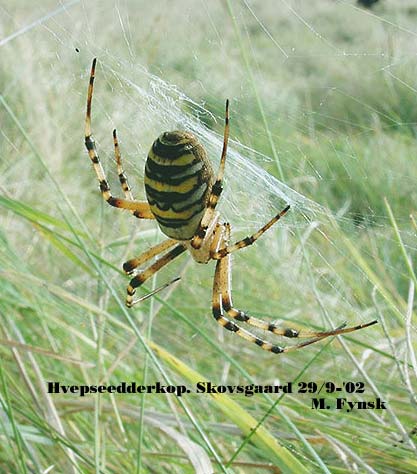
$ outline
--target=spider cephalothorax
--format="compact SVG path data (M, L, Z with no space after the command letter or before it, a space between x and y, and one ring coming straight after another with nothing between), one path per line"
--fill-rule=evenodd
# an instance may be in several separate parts
M126 306L131 307L148 296L134 300L136 289L163 267L185 251L189 251L195 261L201 264L216 260L212 301L213 316L220 325L230 331L270 352L281 353L300 348L330 336L356 331L376 323L376 321L348 328L343 325L335 329L323 332L282 328L276 325L253 317L233 307L231 296L231 253L252 244L290 209L288 205L255 233L232 244L229 243L231 230L230 224L221 222L216 207L223 188L222 184L226 160L229 132L229 102L226 100L226 108L223 146L218 173L214 174L205 150L194 135L186 131L163 132L154 142L147 157L145 169L145 189L148 203L134 199L122 167L120 150L115 129L113 133L115 156L119 177L125 199L113 197L98 155L91 130L91 109L96 62L94 58L91 70L88 92L85 131L85 144L98 179L101 192L107 203L115 207L128 210L137 218L156 219L161 230L168 238L135 258L129 260L123 264L124 272L133 276L127 288ZM235 323L242 322L259 329L288 338L308 338L303 342L292 346L282 347L261 339ZM137 269L167 251L142 271ZM167 286L163 285L151 294Z

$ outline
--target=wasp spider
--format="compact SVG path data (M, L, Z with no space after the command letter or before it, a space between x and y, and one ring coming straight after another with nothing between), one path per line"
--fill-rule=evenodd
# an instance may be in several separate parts
M182 253L188 251L196 262L205 264L212 260L216 260L212 300L212 310L215 320L226 329L270 352L281 353L307 346L329 336L347 333L370 326L377 321L348 328L344 325L332 330L322 332L279 327L251 316L235 308L231 298L231 254L252 244L282 217L286 214L291 206L287 206L254 234L230 245L230 224L221 222L216 207L223 188L222 183L225 166L229 132L229 102L226 103L224 138L219 170L215 176L204 148L191 133L184 131L163 132L153 143L146 160L145 177L146 203L134 199L122 167L120 151L116 131L113 132L115 158L120 182L125 198L117 198L113 196L98 156L91 129L91 109L96 62L94 58L92 66L88 90L85 130L85 144L100 186L101 193L105 201L112 206L128 210L136 217L142 219L156 219L161 230L168 238L140 255L124 263L123 268L126 273L133 276L127 288L126 306L131 307L148 296L134 300L135 292L144 282ZM292 346L282 347L263 340L236 323L245 323L255 328L288 338L308 338L303 342ZM142 265L166 251L165 253L144 269L138 270ZM152 294L167 286L156 289Z

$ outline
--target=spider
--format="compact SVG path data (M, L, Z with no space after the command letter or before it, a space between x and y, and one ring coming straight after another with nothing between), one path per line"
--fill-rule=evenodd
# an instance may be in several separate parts
M231 227L229 223L222 223L216 207L223 188L223 177L225 168L229 133L229 101L226 101L224 137L219 169L215 176L204 148L192 134L186 131L174 131L162 133L153 143L146 161L144 180L147 202L134 200L126 175L123 170L121 156L116 130L113 131L114 151L119 179L125 199L113 197L97 152L91 129L91 110L96 63L95 57L91 69L88 91L85 130L85 144L99 183L102 196L108 204L117 208L129 210L137 219L156 219L161 230L168 238L140 255L125 262L123 268L126 274L133 276L127 288L126 306L130 307L172 283L166 284L144 297L134 299L135 291L153 275L187 250L196 262L206 264L212 260L216 261L212 298L212 312L216 322L226 329L272 353L283 353L304 347L327 337L352 332L373 325L376 321L347 328L346 323L333 330L321 332L281 327L251 316L233 306L231 295L231 254L252 244L289 211L289 204L255 233L230 245ZM273 344L258 337L236 323L244 323L255 328L288 338L308 338L299 344L283 347ZM143 270L137 270L142 266L165 251L166 252Z

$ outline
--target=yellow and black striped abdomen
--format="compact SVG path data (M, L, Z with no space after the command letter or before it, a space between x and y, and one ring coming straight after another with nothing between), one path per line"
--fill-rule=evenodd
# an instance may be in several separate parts
M187 132L180 131L164 132L153 144L147 158L145 170L145 183L146 195L151 209L163 233L174 240L190 240L196 232L200 223L207 205L214 179L213 172L205 150L193 135Z

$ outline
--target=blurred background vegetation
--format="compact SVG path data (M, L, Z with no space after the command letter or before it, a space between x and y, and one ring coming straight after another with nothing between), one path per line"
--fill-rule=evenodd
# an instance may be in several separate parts
M0 9L1 75L0 205L1 423L0 471L6 473L247 472L416 472L416 358L415 284L417 197L416 134L417 112L417 8L412 0L381 0L371 9L362 9L353 1L248 0L108 1L32 2L7 0ZM128 175L136 198L144 199L142 180L146 153L155 137L164 130L197 120L214 163L219 160L225 98L231 98L231 157L226 170L226 192L219 207L241 238L253 232L289 201L292 213L258 242L234 257L234 298L236 306L264 319L299 328L320 328L379 320L378 326L276 357L218 328L210 310L213 265L197 265L187 256L159 275L147 290L181 274L182 282L128 312L122 305L128 280L121 271L121 263L163 239L153 223L141 222L103 203L82 141L89 66L96 55L99 61L93 111L93 130L115 193L118 185L113 163L111 131L117 126ZM217 384L268 384L303 381L365 382L365 394L340 394L352 401L386 399L388 410L352 412L310 409L312 394L218 397L190 394L179 400L171 395L108 395L85 397L46 394L46 382L89 384L122 382L193 384L197 376Z

